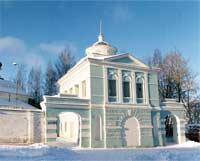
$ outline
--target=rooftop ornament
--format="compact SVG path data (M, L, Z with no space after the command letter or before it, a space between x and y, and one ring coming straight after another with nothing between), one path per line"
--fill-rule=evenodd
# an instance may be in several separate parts
M100 20L99 30L98 41L94 43L94 44L87 48L86 49L86 55L90 57L108 56L115 55L117 52L117 48L114 47L108 43L104 41L104 36L102 30L102 23Z

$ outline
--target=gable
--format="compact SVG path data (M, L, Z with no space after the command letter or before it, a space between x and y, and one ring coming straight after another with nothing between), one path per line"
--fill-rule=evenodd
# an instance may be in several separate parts
M148 66L144 63L138 59L133 56L129 54L123 54L121 55L117 55L113 57L108 58L104 59L109 62L120 63L132 65L144 67L148 68Z
M124 58L120 58L116 59L110 61L112 62L125 63L133 64L131 63L134 63L134 61L127 57L122 57Z

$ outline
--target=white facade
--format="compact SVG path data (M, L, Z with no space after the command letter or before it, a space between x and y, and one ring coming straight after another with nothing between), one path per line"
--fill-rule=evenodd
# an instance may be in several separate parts
M117 54L117 49L104 41L101 31L97 42L86 49L86 56L83 58L57 82L59 89L59 94L54 96L45 96L42 105L47 117L46 122L47 133L46 142L54 142L61 138L68 142L72 142L84 147L105 148L116 147L158 146L167 144L166 127L165 122L167 116L177 116L184 120L184 109L181 104L175 103L172 107L170 104L170 110L164 103L161 108L159 97L157 74L158 69L151 68L130 54L126 53L121 54ZM184 141L184 135L183 123L179 123L176 118L176 126L169 130L173 130L173 136L175 141L179 140ZM51 120L57 120L52 129L49 128Z

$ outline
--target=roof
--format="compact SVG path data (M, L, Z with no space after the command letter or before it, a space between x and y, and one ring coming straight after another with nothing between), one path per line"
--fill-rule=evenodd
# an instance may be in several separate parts
M5 107L9 108L10 109L19 109L34 110L40 110L36 108L37 107L32 106L27 103L23 102L19 100L17 100L17 103L15 100L11 100L10 103L8 100L4 99L0 99L0 108Z

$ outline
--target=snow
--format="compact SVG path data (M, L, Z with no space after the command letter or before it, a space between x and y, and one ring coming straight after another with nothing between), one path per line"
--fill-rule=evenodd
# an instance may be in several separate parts
M196 143L191 141L189 141L182 144L164 147L148 148L121 149L100 149L102 150L94 149L77 149L77 148L73 150L65 148L51 147L41 144L35 144L28 146L0 145L0 161L76 161L133 161L172 161L170 160L177 161L200 161L200 143Z
M178 144L165 147L167 148L186 148L199 147L200 149L200 143L192 141L188 141L186 142L185 142L181 144Z
M4 107L12 108L16 106L16 101L14 100L9 101L11 102L7 101L9 100L3 99L0 98L0 107L3 106L1 107L5 106ZM19 100L17 100L17 108L20 109L18 108L27 109L36 109L36 108L32 106L27 103L23 102Z

